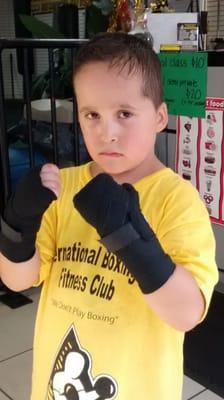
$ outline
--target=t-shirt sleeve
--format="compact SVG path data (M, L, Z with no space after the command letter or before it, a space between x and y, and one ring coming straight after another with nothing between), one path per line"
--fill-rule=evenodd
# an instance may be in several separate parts
M49 207L44 214L42 220L40 228L38 232L36 242L36 246L38 249L40 256L40 260L41 262L39 278L35 285L36 286L40 285L44 281L46 280L49 275L53 262L55 254L55 244L57 221L57 214L56 210L57 208L55 200Z
M218 280L218 270L215 259L215 239L210 220L207 210L198 193L194 187L184 182L182 187L169 195L164 210L164 216L158 230L157 235L164 250L172 258L173 262L182 266L188 270L195 279L205 299L205 309L201 321L205 317L209 306L214 287Z

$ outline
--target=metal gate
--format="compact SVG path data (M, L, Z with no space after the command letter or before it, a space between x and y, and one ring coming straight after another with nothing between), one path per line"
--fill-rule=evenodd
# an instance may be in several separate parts
M10 53L10 68L8 68L7 75L11 72L11 100L5 95L4 78L5 72L3 66L5 54L10 49L17 52L17 62L23 70L21 76L23 93L20 106L22 105L23 115L23 128L26 132L26 141L29 167L33 167L36 163L35 155L36 145L33 130L32 103L32 80L33 72L30 67L31 62L31 58L37 49L45 49L48 61L48 75L50 86L48 95L48 99L50 106L50 120L48 124L51 131L51 143L48 143L51 150L51 161L58 165L59 163L60 144L58 138L58 128L56 108L57 102L55 87L58 79L55 66L55 55L58 52L68 51L70 55L71 65L71 75L76 52L85 40L71 39L16 39L14 40L0 39L0 167L0 198L1 202L0 207L1 212L12 190L12 167L9 155L10 145L10 134L12 130L8 122L11 112L7 107L8 102L13 100L15 95L13 74L12 57ZM80 164L80 132L78 124L76 108L76 102L73 94L70 99L72 110L72 114L71 127L74 140L73 152L73 156L69 163L76 165ZM12 129L18 128L18 120L16 125ZM34 63L34 72L35 70L35 61Z

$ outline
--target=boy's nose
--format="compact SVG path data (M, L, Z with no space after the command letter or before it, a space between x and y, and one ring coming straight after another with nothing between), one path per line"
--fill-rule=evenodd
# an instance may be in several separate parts
M113 123L109 124L104 124L102 127L101 136L102 140L106 143L117 142L118 140L119 133L118 132L118 127Z
M103 136L102 138L105 143L110 143L114 142L114 143L118 141L118 138L114 135L111 136L107 135L103 135Z

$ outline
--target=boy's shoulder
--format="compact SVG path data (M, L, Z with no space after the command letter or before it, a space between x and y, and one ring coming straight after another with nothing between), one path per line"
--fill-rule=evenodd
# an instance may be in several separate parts
M179 201L184 204L189 204L192 202L196 202L203 203L201 199L200 194L197 189L192 182L185 179L176 172L169 168L166 168L166 174L162 177L161 182L161 192L167 195L171 199L175 201Z
M173 170L169 167L165 167L149 175L137 182L135 186L139 189L139 191L146 189L150 190L153 188L159 190L159 192L165 194L175 192L179 192L185 191L194 193L198 194L198 192L191 182L186 180Z
M185 209L203 210L207 212L206 208L203 202L197 189L191 182L186 180L172 169L167 167L165 167L151 175L149 175L138 182L135 186L139 193L141 198L146 200L148 202L152 202L155 209L165 208L168 209L180 209L187 210Z

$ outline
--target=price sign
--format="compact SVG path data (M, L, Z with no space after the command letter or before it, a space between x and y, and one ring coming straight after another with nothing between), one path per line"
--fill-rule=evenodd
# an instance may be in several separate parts
M207 52L187 52L185 53L160 53L159 56L162 69L162 73L164 96L164 100L167 104L169 114L205 118L205 112L207 89L207 69L208 57Z

